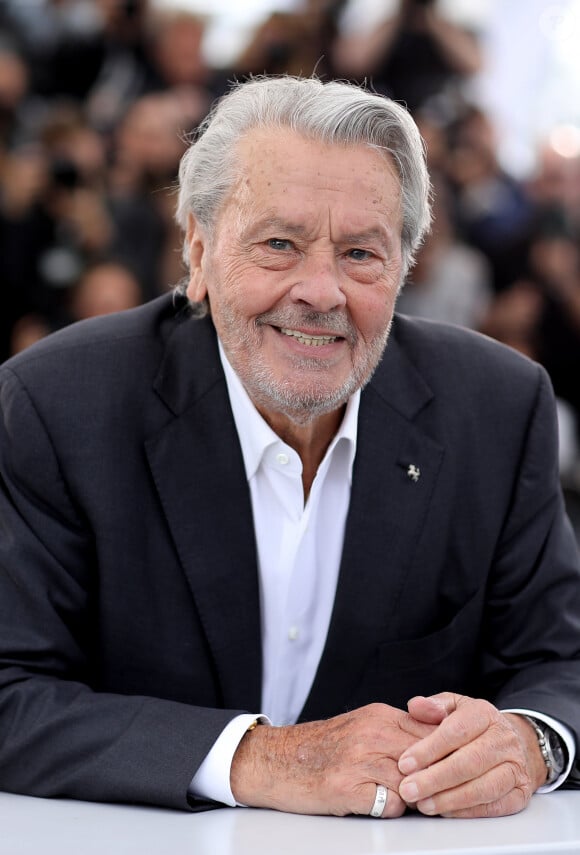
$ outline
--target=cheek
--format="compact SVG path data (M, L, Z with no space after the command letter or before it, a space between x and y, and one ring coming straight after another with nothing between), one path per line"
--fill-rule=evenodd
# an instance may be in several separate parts
M238 259L223 257L206 267L204 273L210 299L215 305L219 302L233 304L239 301L241 292L243 292L244 272L244 266L240 264Z
M363 287L349 303L350 312L354 323L362 337L367 341L383 333L390 321L394 311L396 296L396 289L391 287L378 289L367 289Z
M207 279L210 302L213 296L214 305L218 302L234 307L242 315L249 317L255 316L271 309L274 304L281 296L277 277L270 272L264 272L246 260L233 258L225 259L208 274Z

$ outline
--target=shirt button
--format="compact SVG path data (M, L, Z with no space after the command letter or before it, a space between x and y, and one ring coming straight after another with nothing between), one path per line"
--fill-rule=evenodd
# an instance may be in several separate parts
M288 632L288 640L293 641L297 639L299 635L299 628L296 626L291 626Z
M279 453L276 457L277 462L282 466L284 466L288 464L289 460L289 456L285 453Z

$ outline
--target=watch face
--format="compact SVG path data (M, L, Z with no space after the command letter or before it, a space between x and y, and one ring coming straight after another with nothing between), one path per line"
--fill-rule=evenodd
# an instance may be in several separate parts
M545 737L549 751L552 757L553 769L553 776L556 777L562 773L565 767L566 761L562 743L559 737L551 728L547 727L545 730Z

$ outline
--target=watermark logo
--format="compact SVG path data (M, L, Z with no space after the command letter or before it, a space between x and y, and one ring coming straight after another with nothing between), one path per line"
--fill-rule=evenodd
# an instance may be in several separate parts
M540 30L549 41L564 42L577 38L580 28L580 0L568 0L568 2L552 3L548 5L540 15L538 21Z

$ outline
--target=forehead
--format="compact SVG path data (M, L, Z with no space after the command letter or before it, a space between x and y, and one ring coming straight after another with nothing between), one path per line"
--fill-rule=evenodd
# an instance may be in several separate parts
M251 130L239 141L237 149L237 177L228 201L233 207L271 205L303 208L305 212L320 206L345 207L351 206L353 215L363 210L382 216L394 217L400 213L400 182L390 154L361 144L328 143L313 139L286 128L260 128Z

